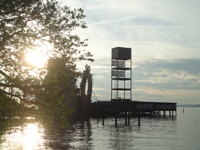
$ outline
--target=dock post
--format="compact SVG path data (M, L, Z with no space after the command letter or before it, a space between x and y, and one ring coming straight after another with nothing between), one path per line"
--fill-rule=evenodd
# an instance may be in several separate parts
M171 117L171 109L169 112L169 117Z
M117 113L115 116L115 127L117 127Z
M131 116L130 118L130 113L128 113L128 125L130 125L130 120Z
M140 126L140 111L138 111L138 126Z
M174 118L174 111L172 109L172 121Z
M164 109L163 114L164 119L166 116L166 111Z
M104 113L103 111L102 118L102 124L104 127Z
M123 112L125 113L125 125L127 125L127 112Z

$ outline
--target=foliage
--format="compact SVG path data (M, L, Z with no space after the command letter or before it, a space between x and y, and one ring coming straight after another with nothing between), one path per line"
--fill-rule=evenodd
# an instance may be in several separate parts
M21 107L17 102L3 94L0 93L0 120L3 120L1 119L5 120L6 118L6 117L8 118L16 116L14 115L19 115L19 111L21 108Z
M39 97L40 101L38 101L39 112L41 113L40 117L41 117L45 124L50 125L56 125L56 127L60 128L64 128L68 127L68 120L69 116L73 111L73 109L69 107L70 102L75 98L75 85L76 81L75 79L76 73L72 70L74 70L74 66L66 66L64 60L60 59L56 58L58 59L50 59L48 62L48 72L43 83L44 88L40 93Z
M0 75L0 91L6 95L7 95L22 102L36 102L35 96L37 95L38 91L43 91L42 83L46 72L46 68L35 68L26 62L25 57L29 50L39 47L45 47L46 55L50 58L60 58L70 67L71 72L67 76L66 83L70 83L71 75L76 74L75 65L76 61L81 60L86 60L93 61L91 53L81 48L88 45L84 42L88 40L83 40L77 35L72 32L77 28L87 28L84 19L83 9L70 9L69 7L60 5L57 0L4 0L0 2ZM63 95L57 95L62 90L54 88L53 84L57 84L54 80L48 84L51 88L52 93L46 95L45 100L50 99L55 99L57 104L61 101L63 102ZM69 94L72 89L69 88L63 89L65 92L67 89ZM61 105L56 105L55 104L55 109ZM62 82L58 80L58 84ZM45 82L49 81L48 78ZM73 98L68 98L69 100ZM47 77L51 75L47 75Z
M76 47L86 46L85 40L82 41L77 35L73 35L72 32L76 27L86 28L86 24L83 20L84 16L83 13L83 9L78 9L70 10L70 8L66 6L62 7L59 4L56 0L49 0L45 1L39 0L31 0L27 1L21 0L6 0L1 3L0 8L0 35L1 33L0 42L0 67L1 65L0 76L1 74L0 81L1 87L7 88L13 87L12 93L8 92L8 90L2 90L6 93L14 96L24 100L30 99L30 95L32 88L40 83L32 74L33 74L30 70L30 68L33 72L33 67L28 65L24 58L24 56L30 48L38 47L42 45L47 45L53 49L47 49L47 52L50 57L59 57L65 60L69 63L75 63L75 61L79 59L83 60L88 58L89 60L92 55L88 52L81 53L83 52ZM37 75L44 72L36 70Z

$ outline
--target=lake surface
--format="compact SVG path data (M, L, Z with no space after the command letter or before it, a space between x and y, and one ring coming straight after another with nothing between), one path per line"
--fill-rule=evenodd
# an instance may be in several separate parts
M46 133L40 124L36 123L24 123L23 125L10 127L6 129L6 131L0 135L0 149L5 150L54 150L77 149L86 149L102 150L111 149L117 150L121 149L126 150L191 150L200 150L200 108L184 108L184 114L183 109L179 107L177 113L177 118L172 121L171 117L141 118L141 127L136 126L138 125L137 118L131 118L131 126L124 126L124 119L119 119L117 128L114 125L114 119L111 118L105 119L105 124L103 127L101 120L97 121L97 119L91 119L87 121L82 121L78 122L61 134L57 133Z

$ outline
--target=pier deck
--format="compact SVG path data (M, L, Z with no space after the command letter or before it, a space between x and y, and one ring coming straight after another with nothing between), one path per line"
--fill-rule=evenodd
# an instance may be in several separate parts
M117 118L122 116L125 117L125 125L131 124L130 123L130 118L133 116L137 116L138 118L138 125L140 125L140 117L143 115L151 115L155 116L156 114L160 115L162 113L165 118L167 110L169 112L169 116L173 119L174 115L176 115L176 103L156 102L150 102L138 101L122 100L118 99L120 100L106 101L100 101L93 103L91 103L91 117L97 118L101 118L103 119L109 117L115 117L115 125L117 125ZM104 125L104 120L103 123Z

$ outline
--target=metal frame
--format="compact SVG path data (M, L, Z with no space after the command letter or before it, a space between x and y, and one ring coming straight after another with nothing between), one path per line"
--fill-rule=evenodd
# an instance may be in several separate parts
M130 55L130 59L117 58L113 58L113 51L112 49L111 56L112 56L111 63L111 100L121 100L119 101L127 100L131 100L132 98L132 58ZM126 93L127 91L131 93L128 94L130 94L129 98L126 98ZM115 49L119 48L121 53L124 48L120 47L118 47ZM126 74L129 70L129 77L127 77ZM129 81L129 88L126 87L126 86ZM113 87L113 84L116 84L116 87ZM119 96L123 95L123 98L119 97ZM130 66L128 68L127 65L129 65ZM123 87L121 87L122 86L122 83L123 85ZM129 49L130 51L132 50L130 49ZM120 83L121 83L121 86L120 86ZM121 95L118 94L122 93L121 94ZM127 49L126 47L125 49ZM128 63L129 61L129 64Z

